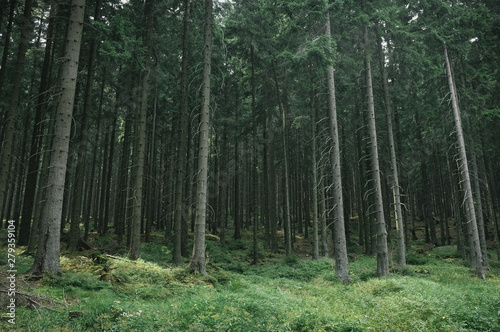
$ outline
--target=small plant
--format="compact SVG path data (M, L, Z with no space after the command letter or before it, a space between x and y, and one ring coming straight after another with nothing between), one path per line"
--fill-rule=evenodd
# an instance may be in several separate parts
M284 263L288 265L296 265L299 261L299 256L296 255L296 254L292 254L290 255L286 255L283 260Z
M410 265L423 265L428 263L429 259L426 257L421 255L414 252L413 252L406 254L406 263Z

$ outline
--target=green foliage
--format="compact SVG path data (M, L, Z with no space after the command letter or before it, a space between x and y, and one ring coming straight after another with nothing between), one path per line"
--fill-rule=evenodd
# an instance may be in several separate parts
M269 255L266 262L256 266L240 262L238 274L219 268L233 257L233 253L217 251L215 246L210 250L222 263L209 264L209 277L192 275L183 267L174 268L144 260L130 261L125 258L109 258L110 273L119 277L120 281L100 281L92 258L74 257L63 257L63 275L47 277L38 284L37 292L53 299L54 308L39 307L36 311L27 307L18 307L16 331L53 329L64 331L325 331L409 331L494 331L499 328L500 296L497 291L500 285L499 270L494 268L487 281L476 279L468 268L455 261L427 256L424 265L407 267L413 272L401 276L394 273L388 278L374 278L375 257L359 256L351 265L352 284L343 285L337 279L330 259L308 260L295 255L288 258ZM144 248L147 253L163 255L165 248L159 244L149 244ZM247 255L246 248L234 253L242 259Z
M446 259L461 258L461 254L457 251L457 247L455 246L442 246L440 247L436 247L429 253L434 257L442 259Z
M97 276L91 273L87 272L83 272L79 273L67 273L59 275L50 275L44 276L44 280L43 278L41 283L51 287L65 289L65 291L72 292L81 289L91 291L96 291L104 289L109 287L108 283L99 280Z
M231 250L241 250L246 249L248 248L248 244L243 240L241 239L237 239L239 240L235 240L228 243L228 249Z
M428 258L415 252L411 252L406 254L406 261L408 265L423 265L427 263L429 261Z
M292 255L288 255L283 259L283 263L290 266L296 265L299 261L299 259L298 255L294 254L290 254Z
M166 265L168 259L171 255L171 251L164 244L156 242L149 243L143 243L141 246L141 258L145 261L162 265Z

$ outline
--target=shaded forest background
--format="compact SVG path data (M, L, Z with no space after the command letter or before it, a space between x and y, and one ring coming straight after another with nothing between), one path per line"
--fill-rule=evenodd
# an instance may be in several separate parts
M404 254L418 238L433 246L456 245L463 258L469 260L481 278L492 254L500 255L498 216L500 205L500 40L500 4L495 1L388 0L364 1L242 1L228 2L174 1L5 1L0 2L0 135L2 139L0 178L0 219L15 220L18 244L33 253L54 229L70 253L85 247L90 235L116 234L117 245L133 259L140 257L140 242L162 241L173 248L171 257L163 258L179 264L192 255L188 243L198 235L216 236L221 246L241 239L244 232L252 231L254 264L265 251L293 254L297 237L311 238L313 259L335 253L338 278L348 280L347 254L358 250L377 257L377 275L387 275L390 256L402 266ZM79 5L85 9L73 102L64 119L71 119L67 158L59 215L54 222L44 218L51 205L45 190L51 189L58 121L64 121L58 106L66 90L63 81L69 17ZM202 169L206 169L206 223L196 230L197 186ZM454 101L459 107L467 155L465 171L457 135ZM57 272L59 248L52 248L53 269L41 264L34 272ZM207 168L201 167L200 141L209 144ZM209 101L209 123L201 119L205 100Z

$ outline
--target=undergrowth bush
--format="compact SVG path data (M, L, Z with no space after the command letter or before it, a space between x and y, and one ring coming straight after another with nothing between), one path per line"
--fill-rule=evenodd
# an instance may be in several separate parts
M428 263L429 260L428 257L426 257L414 252L409 252L411 253L407 253L406 258L406 263L410 265L423 265L427 263Z
M461 254L457 251L457 247L455 246L442 246L440 247L436 247L431 251L430 252L431 255L437 258L443 259L456 258L461 258Z
M66 290L76 288L93 291L101 290L105 288L109 288L109 283L99 280L98 276L88 272L82 272L80 273L66 273L59 275L47 275L42 279L41 283L53 287L62 288Z
M35 310L25 307L18 307L16 331L198 331L473 331L500 331L499 311L500 307L500 279L498 269L492 266L485 281L477 279L468 267L455 258L447 258L446 249L432 250L425 256L412 252L407 256L409 266L405 269L392 268L389 278L375 278L376 258L359 255L350 264L351 283L344 285L336 278L333 260L326 258L314 261L294 255L288 257L263 251L259 265L252 265L249 259L249 248L234 250L220 246L215 239L206 243L209 257L208 276L190 273L186 264L171 267L168 263L169 249L160 243L143 244L141 260L133 261L124 258L107 256L103 259L72 255L62 257L63 274L54 276L47 276L36 284L37 291L53 299L53 308L40 307ZM108 281L99 281L100 276L105 270L115 278ZM22 264L29 268L33 257L26 257ZM0 322L0 331L6 329L4 322ZM245 242L240 240L238 247L244 246Z

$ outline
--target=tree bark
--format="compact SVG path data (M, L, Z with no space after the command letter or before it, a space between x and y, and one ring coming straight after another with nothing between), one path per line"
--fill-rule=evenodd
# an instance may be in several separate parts
M252 93L251 100L252 117L253 121L252 128L252 150L250 168L250 178L252 181L250 188L250 217L253 223L253 264L258 265L258 239L259 219L256 212L257 198L257 192L258 188L257 181L258 177L257 170L257 125L258 121L256 111L256 94L254 49L251 45L251 89Z
M84 105L82 113L78 155L76 170L76 176L73 195L74 199L72 205L70 229L69 234L68 249L71 253L78 249L78 244L80 240L80 234L81 210L84 192L84 178L86 163L86 157L88 138L88 126L95 71L98 43L96 38L92 38L90 49L87 79L85 89ZM97 0L95 10L94 17L97 21L100 16L100 0Z
M136 161L134 165L136 169L132 185L132 208L131 227L130 248L128 256L131 260L135 260L139 258L140 254L140 246L143 198L144 172L146 148L146 136L147 114L147 108L149 92L149 81L150 71L147 69L143 75L141 103L136 138L137 139L136 144L135 155Z
M150 60L151 54L151 37L153 26L153 10L154 0L147 0L145 3L145 18L147 27L144 38L145 45L148 50L145 58L146 66L142 79L140 112L138 122L136 137L137 138L135 151L136 165L135 175L132 186L132 201L133 203L131 223L131 235L130 248L128 256L131 260L135 260L139 258L140 254L141 231L142 217L144 177L145 161L146 156L147 140L146 125L147 127L147 111L149 94L150 90L149 83L151 68ZM107 205L105 208L108 209Z
M202 95L202 105L200 123L200 134L198 158L197 192L194 240L193 255L190 264L190 271L197 273L206 274L206 259L205 236L206 213L207 201L207 185L208 163L209 145L210 97L211 83L210 79L211 71L212 39L212 0L205 0L205 15L204 38L203 60L204 64L203 72Z
M372 176L374 183L375 199L377 230L377 272L377 276L381 277L385 277L389 276L389 262L387 242L387 232L385 222L382 192L382 187L379 164L378 147L376 125L373 93L370 58L368 50L369 46L368 32L365 27L364 37L365 55L365 68L368 110L368 118L369 132L371 147L371 160Z
M329 122L330 128L330 133L332 140L332 146L333 150L331 154L333 181L333 197L336 219L334 222L334 244L335 266L336 274L343 283L349 282L349 270L344 220L344 211L342 186L341 165L339 135L339 128L337 118L337 111L335 90L334 71L333 65L329 65L327 69L328 93ZM329 13L327 13L326 28L326 32L327 36L331 37L331 30Z
M47 185L45 197L46 201L43 210L39 233L40 234L38 248L33 266L31 267L30 274L37 275L60 272L60 231L66 169L67 165L71 126L79 58L82 35L85 6L85 0L73 0L72 2L64 56L62 64L61 77L61 84L62 90L57 109L57 120L55 126Z
M282 118L282 129L283 147L284 169L284 215L285 221L284 225L285 235L285 250L287 255L291 255L293 251L292 244L291 228L290 211L290 202L289 179L289 172L287 152L288 146L287 141L287 126L286 111L281 101L280 93L276 71L274 61L273 62L272 67L275 84L278 106L281 112Z
M471 268L475 268L477 277L484 279L486 278L484 268L478 230L477 225L475 208L472 195L472 188L469 171L465 143L462 126L462 123L456 90L446 46L444 46L444 54L449 88L451 96L451 100L456 131L459 154L459 160L460 176L463 182L464 196L464 202L468 221L467 222L469 237Z
M384 94L384 99L389 142L391 160L392 176L392 187L394 202L394 210L396 222L398 254L398 263L403 269L406 265L404 234L403 218L401 206L401 198L399 180L397 161L392 122L392 115L389 91L387 81L388 83L387 73L385 67L385 58L382 46L381 38L379 35L379 30L377 25L377 39L379 52L380 66L382 77L382 82Z
M477 219L479 238L482 255L483 262L483 266L489 266L489 262L488 255L486 237L485 231L486 225L483 216L483 201L481 193L481 189L479 177L479 171L475 149L472 145L471 148L471 160L472 180L472 184L474 187L474 196L476 204L477 212L476 217Z
M313 217L313 250L312 257L314 260L319 259L319 232L318 203L318 190L320 189L318 185L317 157L316 127L316 117L313 100L314 96L314 91L312 91L311 96L311 117L312 139L312 168L313 172L312 179Z
M276 197L276 173L275 164L274 141L274 133L272 129L270 129L271 124L269 122L272 122L272 115L269 120L266 130L268 134L267 145L267 149L269 153L268 158L267 168L268 172L268 199L269 217L270 227L271 249L271 253L277 253L278 251L277 235L278 215Z
M319 188L321 196L320 204L321 210L321 251L323 257L329 257L329 250L327 232L327 220L326 197L326 188L324 183L324 179L323 166L320 166L319 183Z
M177 154L176 177L175 186L174 207L174 245L172 261L177 264L182 263L182 228L184 208L184 190L186 174L185 168L187 157L188 140L189 136L188 127L188 66L189 44L189 32L190 0L184 0L183 36L183 44L181 70L181 98L179 124L179 131L178 135L179 139Z

